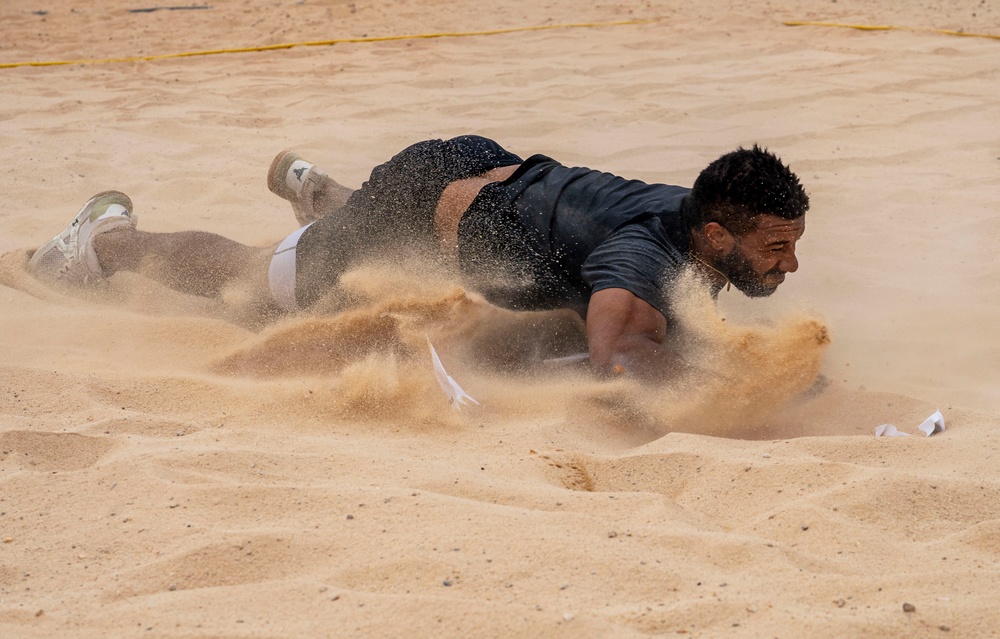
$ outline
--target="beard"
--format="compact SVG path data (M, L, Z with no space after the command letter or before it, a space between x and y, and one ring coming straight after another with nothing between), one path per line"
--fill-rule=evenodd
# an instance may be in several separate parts
M762 274L757 274L748 260L738 248L734 248L729 254L717 259L716 265L719 271L724 274L735 287L749 297L764 297L772 295L777 290L777 285L769 286L764 282L764 278L770 275L781 275L782 271L776 267Z

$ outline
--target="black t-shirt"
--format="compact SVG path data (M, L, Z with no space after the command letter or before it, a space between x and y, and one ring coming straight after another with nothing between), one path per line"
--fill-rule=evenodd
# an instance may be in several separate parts
M528 310L563 307L572 307L584 314L592 292L610 288L624 288L669 316L663 287L683 266L690 241L680 217L681 203L691 189L663 184L649 184L586 168L566 167L542 154L529 157L508 180L488 186L463 218L460 233L460 262L465 272L482 275L485 267L493 270L494 284L475 282L487 298L505 307ZM508 277L497 284L496 272L517 272L526 277ZM520 226L498 233L497 225ZM491 260L482 253L491 253L500 260Z

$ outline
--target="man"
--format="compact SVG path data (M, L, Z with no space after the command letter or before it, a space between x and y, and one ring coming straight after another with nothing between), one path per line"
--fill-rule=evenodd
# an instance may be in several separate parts
M193 231L161 234L138 232L130 199L117 191L98 194L86 204L68 228L33 254L29 268L40 277L78 283L104 278L120 270L135 271L187 293L216 297L235 282L251 286L270 304L286 311L306 309L334 291L341 273L367 259L417 252L454 259L467 285L497 305L516 310L572 308L585 318L591 368L600 375L629 374L655 379L669 376L677 366L676 355L665 343L673 324L670 293L673 281L687 265L699 270L716 293L730 283L749 296L771 295L788 273L796 271L795 243L803 235L808 198L797 177L773 154L756 146L727 153L702 170L692 189L629 180L590 169L566 167L541 154L523 160L485 137L467 136L416 143L375 169L359 191L350 190L292 152L278 154L268 173L269 189L290 202L302 227L275 247L251 248L213 234Z

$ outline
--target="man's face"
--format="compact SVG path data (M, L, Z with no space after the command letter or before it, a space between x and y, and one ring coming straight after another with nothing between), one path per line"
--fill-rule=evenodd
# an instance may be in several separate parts
M784 280L786 273L795 272L798 267L795 251L796 242L803 235L805 227L804 215L791 221L772 215L762 215L757 218L756 228L742 235L733 235L736 244L731 252L717 259L716 267L741 291L749 297L762 297L771 295Z

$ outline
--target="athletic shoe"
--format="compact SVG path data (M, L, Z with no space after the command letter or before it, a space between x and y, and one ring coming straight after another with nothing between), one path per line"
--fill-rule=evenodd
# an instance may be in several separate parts
M272 162L268 172L267 182L269 190L291 203L297 220L303 226L312 222L322 216L314 209L314 195L317 186L328 174L311 163L304 160L295 152L287 150L279 153Z
M66 229L35 251L29 263L29 269L42 278L74 284L82 284L106 277L93 246L93 240L97 235L124 228L135 228L136 218L132 212L132 203L127 195L113 190L96 194L86 203Z

